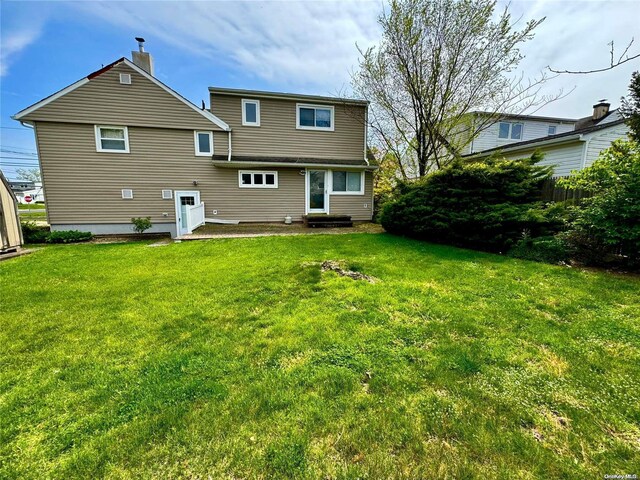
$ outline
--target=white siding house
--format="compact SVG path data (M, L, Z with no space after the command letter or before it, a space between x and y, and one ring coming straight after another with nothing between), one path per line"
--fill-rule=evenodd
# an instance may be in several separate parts
M545 154L544 158L539 164L554 166L554 176L569 176L573 170L580 170L592 164L597 158L601 151L609 147L614 140L626 138L628 128L622 119L604 123L598 125L542 138L536 140L520 142L503 147L497 147L466 156L475 159L481 159L497 154L507 159L516 159L529 157L537 150Z
M497 122L482 130L479 134L466 148L466 154L474 153L498 147L503 147L524 141L527 141L555 134L559 134L573 131L577 120L548 117L521 116L506 116Z

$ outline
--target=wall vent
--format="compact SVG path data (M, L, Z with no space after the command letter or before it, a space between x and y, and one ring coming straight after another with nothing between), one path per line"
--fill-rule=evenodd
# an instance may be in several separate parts
M122 73L120 75L120 83L122 84L129 85L132 83L130 74Z
M133 190L131 189L122 189L122 198L125 199L133 199Z
M172 199L172 190L162 190L162 199Z

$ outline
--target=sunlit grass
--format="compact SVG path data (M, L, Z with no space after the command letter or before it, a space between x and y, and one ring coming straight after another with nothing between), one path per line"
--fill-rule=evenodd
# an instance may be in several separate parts
M381 235L279 237L188 242L151 248L144 243L46 247L27 256L0 263L0 478L472 478L603 478L604 474L635 473L640 462L640 295L639 279L539 264ZM379 279L374 284L320 271L319 261L340 260L348 267Z

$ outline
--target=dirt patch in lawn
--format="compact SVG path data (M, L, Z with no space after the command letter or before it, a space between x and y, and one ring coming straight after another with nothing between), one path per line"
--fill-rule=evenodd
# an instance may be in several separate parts
M335 271L338 275L351 278L354 280L362 280L366 281L370 283L375 283L380 281L374 277L364 274L360 272L349 270L344 269L341 263L337 261L327 260L329 261L324 261L321 265L321 271Z

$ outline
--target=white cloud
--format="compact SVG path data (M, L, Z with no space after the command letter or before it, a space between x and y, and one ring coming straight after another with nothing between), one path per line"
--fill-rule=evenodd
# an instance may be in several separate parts
M14 31L10 31L5 34L4 31L0 42L3 48L0 48L0 77L8 74L10 65L16 56L24 49L37 40L41 33L41 29L40 25L29 25L23 29Z
M378 2L138 2L120 2L115 9L112 3L79 2L70 4L92 16L145 33L200 57L214 65L229 67L240 75L251 76L273 83L299 88L334 90L348 81L348 71L357 64L358 56L355 43L367 46L376 41L379 35L376 19L380 6Z
M613 2L592 1L515 0L510 4L515 18L523 15L523 21L534 18L547 17L537 30L535 38L522 49L526 56L521 66L526 75L532 76L549 66L561 70L588 70L607 66L609 61L609 42L613 40L616 46L616 51L620 53L637 32L637 22L640 17L640 3L634 0ZM619 107L620 97L626 94L632 71L640 70L640 61L636 60L604 73L584 75L562 75L546 84L545 92L550 94L564 88L565 93L574 90L568 96L541 109L537 114L564 117L582 117L590 114L592 106L598 99L607 98L614 108ZM640 38L636 38L632 51L636 53L640 52Z

